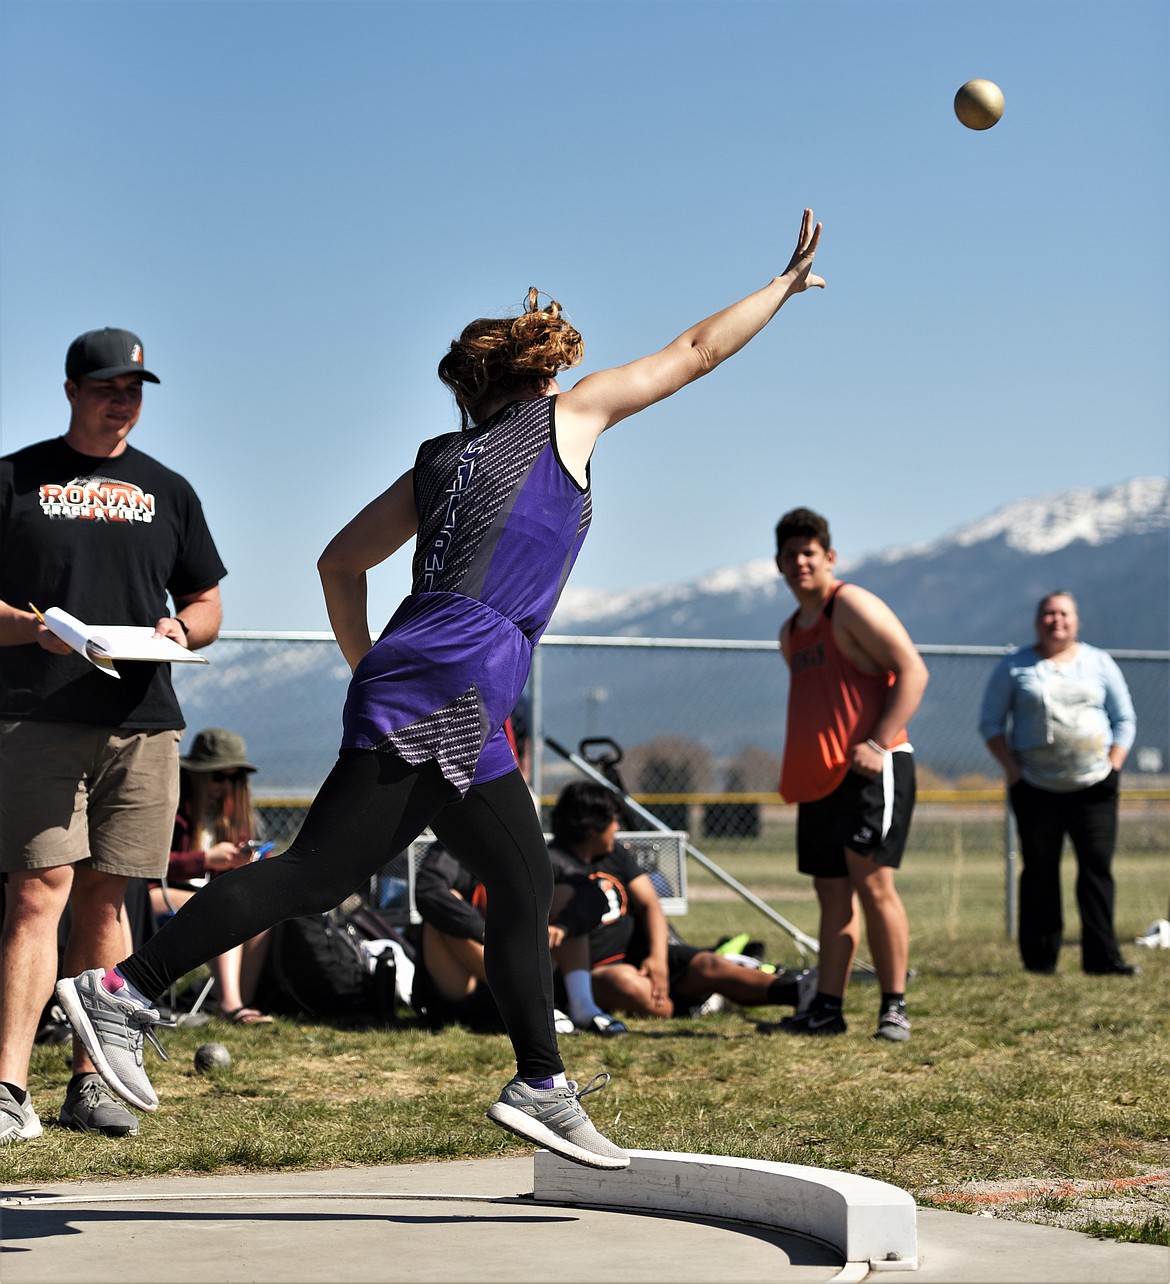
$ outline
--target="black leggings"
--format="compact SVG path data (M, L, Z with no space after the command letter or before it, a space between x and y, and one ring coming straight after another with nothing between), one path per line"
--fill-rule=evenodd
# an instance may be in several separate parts
M276 858L255 862L213 879L118 969L143 995L154 996L197 967L285 919L329 911L366 884L372 875L428 828L486 888L485 965L488 980L516 1054L519 1075L541 1078L563 1071L553 1026L553 982L547 930L554 881L539 820L519 770L469 790L462 800L433 761L415 767L394 756L369 750L343 750L313 803L292 846Z

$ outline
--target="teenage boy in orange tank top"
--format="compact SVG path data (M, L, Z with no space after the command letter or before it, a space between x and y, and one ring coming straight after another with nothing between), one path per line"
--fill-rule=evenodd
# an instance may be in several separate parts
M898 617L879 597L856 585L840 582L834 575L836 556L825 517L801 507L783 515L776 529L778 569L800 605L780 631L780 648L791 674L780 792L786 801L798 803L797 846L799 871L813 877L820 908L818 992L808 1008L769 1027L798 1035L834 1035L847 1030L842 1006L864 916L868 943L882 991L876 1038L903 1043L911 1036L904 1002L909 936L907 914L893 882L907 838L915 796L914 763L905 727L918 707L928 681L927 669Z

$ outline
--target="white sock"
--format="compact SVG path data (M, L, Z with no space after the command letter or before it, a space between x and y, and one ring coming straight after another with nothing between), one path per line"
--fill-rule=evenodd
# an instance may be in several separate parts
M564 974L563 978L569 1007L569 1014L575 1025L580 1026L588 1023L594 1016L602 1015L602 1011L594 999L590 971L583 969L578 969Z

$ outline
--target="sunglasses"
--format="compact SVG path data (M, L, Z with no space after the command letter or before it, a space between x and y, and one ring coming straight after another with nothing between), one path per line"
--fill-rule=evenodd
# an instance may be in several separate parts
M213 783L222 783L239 779L243 776L243 772L239 769L231 771L217 771L210 773L210 778Z

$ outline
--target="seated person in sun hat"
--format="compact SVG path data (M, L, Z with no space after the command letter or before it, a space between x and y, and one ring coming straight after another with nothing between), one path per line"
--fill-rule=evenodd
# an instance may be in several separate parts
M180 758L180 795L165 886L157 882L151 886L151 903L159 918L175 912L215 875L250 862L257 854L258 825L251 797L250 776L258 769L248 761L246 742L238 733L222 728L207 728L195 734L187 755ZM267 930L209 961L215 980L215 992L221 1017L240 1025L272 1024L274 1018L248 1005L268 952Z

